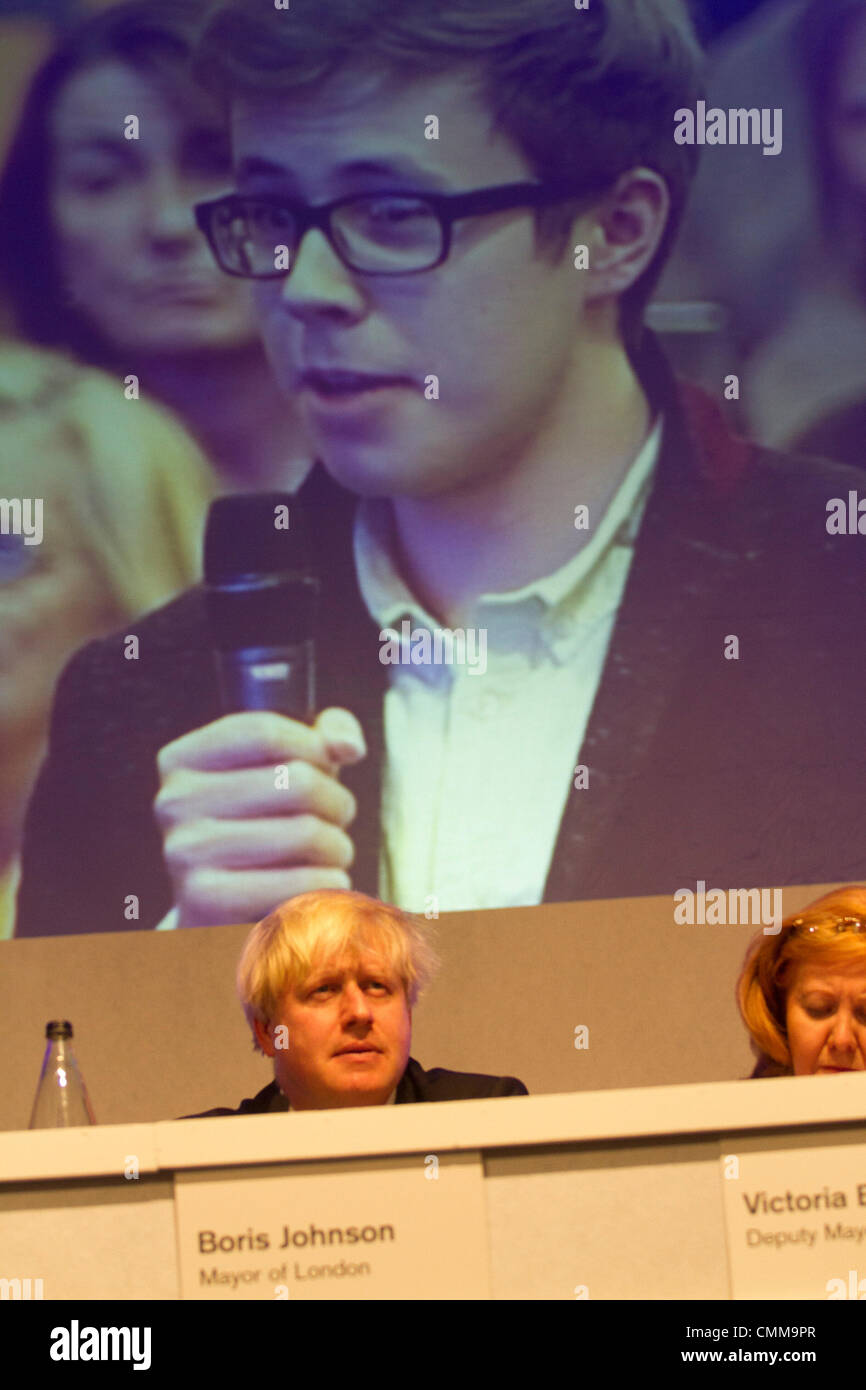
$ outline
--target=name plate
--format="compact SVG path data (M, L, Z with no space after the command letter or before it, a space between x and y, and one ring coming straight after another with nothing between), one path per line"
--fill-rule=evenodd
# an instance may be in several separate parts
M271 1300L342 1299L486 1299L490 1297L488 1240L481 1154L469 1153L247 1167L175 1174L175 1200L181 1295L185 1299Z
M732 1139L721 1157L721 1182L726 1222L733 1299L866 1300L866 1144L741 1152Z

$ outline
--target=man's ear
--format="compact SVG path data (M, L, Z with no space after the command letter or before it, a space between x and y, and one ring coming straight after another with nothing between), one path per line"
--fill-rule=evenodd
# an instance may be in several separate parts
M253 1027L257 1041L265 1055L272 1058L275 1054L275 1049L270 1029L257 1018L253 1020Z
M586 302L620 296L634 285L651 263L662 239L670 213L670 196L664 179L652 169L640 167L623 174L612 189L601 198L591 212L584 214L574 225L574 242L588 247L588 264L581 273L586 275Z

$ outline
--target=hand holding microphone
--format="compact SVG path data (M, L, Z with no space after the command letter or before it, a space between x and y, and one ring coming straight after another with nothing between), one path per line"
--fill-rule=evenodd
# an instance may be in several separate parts
M349 888L354 847L346 831L357 811L355 797L338 782L339 771L367 754L362 729L350 711L333 708L322 711L311 725L315 699L314 628L318 587L295 500L283 493L221 498L212 507L205 547L206 599L225 716L163 747L158 757L161 788L154 802L181 927L257 921L285 898L318 888ZM289 529L279 531L273 523L287 505Z
M263 711L232 714L186 735L163 748L158 757L161 785L155 804L181 927L257 921L285 898L314 889L352 887L348 873L355 851L346 830L356 815L355 797L336 780L340 768L359 760L367 752L359 724L347 710L324 710L312 728L287 717Z

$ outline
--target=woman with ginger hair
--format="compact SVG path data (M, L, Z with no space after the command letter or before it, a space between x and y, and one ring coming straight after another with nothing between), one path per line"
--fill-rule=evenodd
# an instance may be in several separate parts
M0 940L12 934L21 834L26 806L44 750L55 682L73 652L88 641L120 629L133 618L164 603L196 580L207 508L217 489L216 479L198 447L170 414L145 400L126 400L117 381L56 354L15 344L0 344L0 579ZM26 502L29 521L38 513L39 529L12 526Z
M783 923L779 935L761 935L750 945L737 986L738 1005L758 1059L752 1075L756 1077L792 1075L826 1075L866 1070L866 885L849 885L824 895Z

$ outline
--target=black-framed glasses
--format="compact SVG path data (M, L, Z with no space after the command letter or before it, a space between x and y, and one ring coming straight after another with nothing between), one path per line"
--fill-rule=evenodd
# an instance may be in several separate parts
M230 275L261 280L283 278L291 271L302 238L311 227L321 230L346 268L368 275L407 275L430 270L442 264L450 253L453 223L459 219L524 207L536 208L560 202L578 201L596 196L602 186L569 191L549 185L524 182L447 195L396 190L345 197L313 207L277 193L234 194L195 206L195 217L221 269Z

